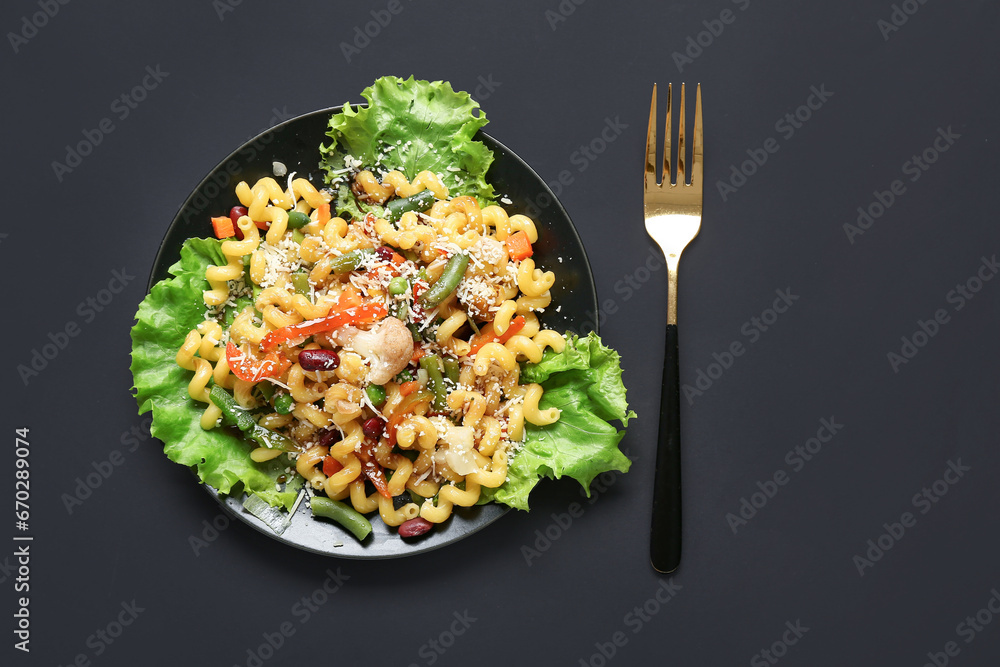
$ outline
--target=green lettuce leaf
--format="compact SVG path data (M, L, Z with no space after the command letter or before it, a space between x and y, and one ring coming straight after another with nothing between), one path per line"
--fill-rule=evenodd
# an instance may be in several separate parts
M449 82L408 79L386 76L377 80L361 94L369 101L366 108L346 106L342 112L331 117L328 134L332 143L321 147L321 166L326 170L329 182L334 182L349 168L344 157L350 155L367 167L401 170L411 181L420 171L429 170L439 175L452 196L469 195L477 198L482 206L494 201L494 188L486 182L485 177L494 155L483 143L471 139L488 121L468 92L454 91ZM352 197L349 190L341 188L338 198L338 212L350 211Z
M483 489L482 503L494 500L519 509L528 509L529 493L542 477L557 478L568 476L578 480L590 497L589 485L596 476L607 471L627 472L632 462L617 448L626 431L619 431L608 421L619 420L625 426L636 414L628 409L618 353L603 345L596 334L591 333L585 338L569 335L563 353L547 350L539 364L526 364L521 376L523 382L539 382L545 390L539 406L543 409L554 407L561 409L560 419L553 424L541 427L526 423L525 443L509 467L507 483L496 489Z
M175 357L188 332L204 320L205 307L201 293L209 287L204 277L207 266L225 264L220 240L192 238L186 241L181 250L181 259L168 270L174 277L158 282L140 305L132 332L132 372L140 415L152 410L151 434L164 443L164 451L171 460L195 468L200 480L223 493L245 490L259 496L271 505L290 509L302 484L301 477L293 475L282 491L276 490L277 479L290 464L284 455L265 463L255 463L250 458L251 444L225 429L202 430L199 421L205 406L189 398L187 389L192 373L181 368L175 363Z

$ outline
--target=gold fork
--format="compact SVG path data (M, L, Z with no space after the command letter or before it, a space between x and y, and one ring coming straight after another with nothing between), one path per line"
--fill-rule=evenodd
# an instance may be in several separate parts
M676 183L671 183L671 147L672 85L668 83L662 183L656 181L656 113L657 89L654 83L646 144L646 162L644 178L644 209L646 230L664 253L668 271L668 300L665 353L661 397L661 410L655 472L650 557L654 570L665 573L673 572L679 565L681 553L680 405L677 320L677 271L681 253L699 232L702 214L703 188L703 147L701 86L697 84L690 184L685 183L685 90L682 82L680 92L676 165Z

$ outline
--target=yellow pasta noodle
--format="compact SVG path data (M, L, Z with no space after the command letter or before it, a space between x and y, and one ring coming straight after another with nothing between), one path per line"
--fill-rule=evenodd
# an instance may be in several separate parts
M435 196L426 209L381 216L332 210L333 193L290 175L284 185L269 177L236 185L236 196L248 212L236 221L242 238L229 237L219 245L226 262L205 269L207 318L187 334L176 355L177 365L191 373L187 393L203 407L201 427L217 428L224 413L209 398L213 386L221 387L264 428L287 438L290 460L311 491L344 502L365 515L377 512L387 526L399 526L418 517L435 524L448 520L456 507L470 507L480 500L481 490L502 487L528 422L542 427L559 419L559 408L540 409L542 386L521 383L521 362L538 363L547 349L563 351L566 339L555 331L542 328L537 314L549 307L557 276L537 266L533 258L514 260L505 243L517 231L537 243L538 230L530 218L461 194L452 198L440 175L422 170L411 181L402 171L378 172L361 170L351 176L348 185L367 208L428 190ZM258 464L281 459L285 449L259 446L257 441L248 454ZM424 296L441 284L450 286L431 301ZM416 494L418 502L397 502L405 494ZM237 347L239 357L226 352L228 342Z

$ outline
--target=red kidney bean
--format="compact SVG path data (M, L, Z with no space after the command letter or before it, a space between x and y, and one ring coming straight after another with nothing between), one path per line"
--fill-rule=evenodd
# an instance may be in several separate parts
M398 528L398 532L401 537L414 537L422 535L426 533L432 528L434 524L421 517L416 517L402 523Z
M379 247L375 251L376 255L384 261L391 261L395 252L392 248L384 245Z
M317 446L330 446L339 436L339 431L332 429L326 429L320 432L320 436L317 442Z
M363 430L366 436L373 439L377 439L382 434L385 424L379 417L373 417L363 422Z
M231 220L238 239L243 240L243 234L238 225L238 221L241 216L248 215L248 211L246 207L240 206L233 206L230 211L229 216Z
M248 208L241 206L233 206L230 211L229 216L234 225L237 226L238 221L240 217L248 215Z
M336 369L339 365L340 361L339 357L336 352L331 350L319 349L312 349L299 351L298 361L300 365L304 370L311 371L328 371Z

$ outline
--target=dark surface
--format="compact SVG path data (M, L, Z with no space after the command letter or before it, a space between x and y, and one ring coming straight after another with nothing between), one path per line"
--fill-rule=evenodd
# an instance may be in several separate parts
M892 2L563 3L567 20L549 23L558 2L410 2L348 63L338 45L372 20L369 5L243 2L221 18L208 0L189 3L68 3L15 53L7 37L2 61L6 215L0 227L0 253L8 295L3 340L10 355L3 419L9 443L18 424L31 427L31 655L13 650L14 517L7 515L0 561L8 629L3 664L70 665L79 653L93 665L248 665L268 634L294 631L263 665L324 661L347 665L764 665L773 646L781 665L923 665L953 642L951 665L994 665L1000 658L1000 620L981 611L1000 587L997 528L999 282L993 279L965 303L947 296L1000 250L996 216L998 3L930 0L885 40L876 23L892 15ZM129 330L160 240L178 206L214 163L277 119L353 100L376 76L389 73L446 79L478 96L492 121L487 129L552 182L581 233L597 279L604 339L622 352L632 406L640 415L622 444L636 462L628 476L606 476L590 505L570 481L543 484L532 497L532 513L512 513L456 546L405 560L351 563L300 552L219 517L219 507L151 442L134 439L144 425L129 394ZM643 227L640 180L650 84L683 81L703 83L707 180L703 225L680 265L681 386L712 385L683 405L684 554L678 574L663 580L647 564L666 291L665 270ZM51 165L107 116L115 129L60 182ZM70 322L80 331L25 388L16 370ZM716 186L772 136L779 149L725 201ZM844 229L898 178L906 191L851 244ZM682 72L671 57L728 8L735 18ZM887 359L940 308L948 319L896 373ZM125 119L110 105L142 80L147 65L170 73ZM908 511L914 520L863 576L853 561ZM902 166L949 128L960 136L915 182ZM807 102L812 86L834 92L790 138L775 123ZM69 514L62 498L111 457L120 464ZM18 0L0 7L3 33L18 31L39 4ZM122 268L132 279L99 313L87 306ZM959 461L967 468L935 503L919 496ZM734 532L726 518L757 492L768 502ZM133 602L144 611L109 644L99 636ZM0 462L8 509L13 502L13 442ZM822 451L796 455L822 427ZM335 594L320 593L330 571L344 581ZM578 150L591 142L603 152L590 159ZM316 593L315 612L301 602Z
M252 185L260 178L273 176L273 163L280 160L289 172L323 185L318 146L329 141L326 133L331 114L341 113L341 106L311 112L286 121L243 144L212 169L185 200L166 233L150 273L148 287L170 276L169 268L179 260L181 247L187 238L207 235L204 216L226 211L239 203L233 188L242 180ZM480 130L475 136L493 152L494 158L487 175L488 181L510 204L501 203L511 216L524 210L542 195L552 202L538 222L546 232L535 242L533 259L540 266L559 266L559 274L551 292L560 305L560 312L550 309L544 321L548 328L586 331L589 321L586 314L597 309L596 291L585 249L564 208L557 201L543 179L507 147ZM240 497L220 496L216 490L204 485L229 516L245 522L270 538L316 553L346 558L374 559L409 556L446 546L477 532L502 516L510 508L493 503L465 508L455 506L454 518L418 540L402 540L381 521L373 521L371 535L361 542L351 538L350 533L332 521L312 520L307 504L301 503L293 521L279 536L263 521L243 509Z

